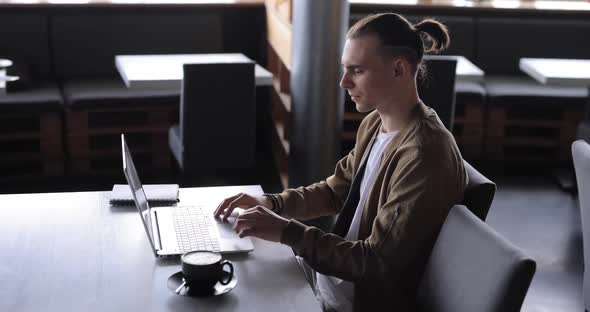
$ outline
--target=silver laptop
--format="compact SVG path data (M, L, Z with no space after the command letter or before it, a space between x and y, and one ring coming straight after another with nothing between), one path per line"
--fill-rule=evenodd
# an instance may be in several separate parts
M196 204L192 206L150 207L135 167L123 134L121 134L123 168L124 174L130 187L136 205L155 256L164 256L179 255L192 250L208 250L226 253L248 252L254 250L251 238L241 238L233 231L231 222L223 222L213 217L214 208Z

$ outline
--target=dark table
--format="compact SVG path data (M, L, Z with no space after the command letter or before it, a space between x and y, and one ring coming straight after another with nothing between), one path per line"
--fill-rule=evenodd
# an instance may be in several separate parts
M154 257L138 214L134 207L109 206L106 192L62 193L0 195L0 311L282 311L321 311L316 300L293 256L291 249L279 244L253 239L255 250L248 254L224 256L233 261L238 284L232 291L221 296L197 299L175 295L166 288L168 277L181 269L178 257L159 259ZM180 189L181 204L207 201L212 211L222 198L240 192L262 194L261 186L233 186L223 187Z

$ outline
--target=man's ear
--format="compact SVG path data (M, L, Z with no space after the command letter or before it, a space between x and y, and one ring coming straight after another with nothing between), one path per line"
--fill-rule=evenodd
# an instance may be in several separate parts
M393 59L392 65L392 69L393 77L397 78L401 77L407 73L409 68L408 67L409 64L401 57L400 57Z
M402 76L403 76L404 72L405 72L404 63L403 59L401 57L397 57L393 59L391 63L391 72L394 78L398 78Z

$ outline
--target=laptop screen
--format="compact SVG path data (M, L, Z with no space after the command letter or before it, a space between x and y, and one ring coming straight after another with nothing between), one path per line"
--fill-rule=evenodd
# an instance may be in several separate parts
M155 252L154 240L152 230L153 228L151 222L150 208L144 190L140 181L132 159L131 154L127 145L123 134L121 134L122 149L123 167L124 174L131 189L136 206L142 218L143 223L153 249Z

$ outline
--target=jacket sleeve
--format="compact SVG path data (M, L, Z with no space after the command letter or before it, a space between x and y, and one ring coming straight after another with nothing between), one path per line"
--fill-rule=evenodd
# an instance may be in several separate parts
M282 201L281 215L306 220L322 216L331 215L336 214L340 210L347 195L352 180L355 155L355 148L350 153L339 161L336 166L334 174L325 180L305 187L301 187L294 189L287 189L280 194Z
M372 232L366 240L348 241L336 235L326 233L314 227L308 227L294 220L290 221L281 238L281 242L293 248L294 252L303 257L312 268L321 273L356 282L366 280L382 279L402 273L412 262L421 260L426 257L433 244L451 206L461 199L464 186L464 171L458 155L452 151L440 150L436 153L424 153L416 148L410 148L400 158L392 174L389 184L385 185L389 190L385 203L380 206L372 226Z

